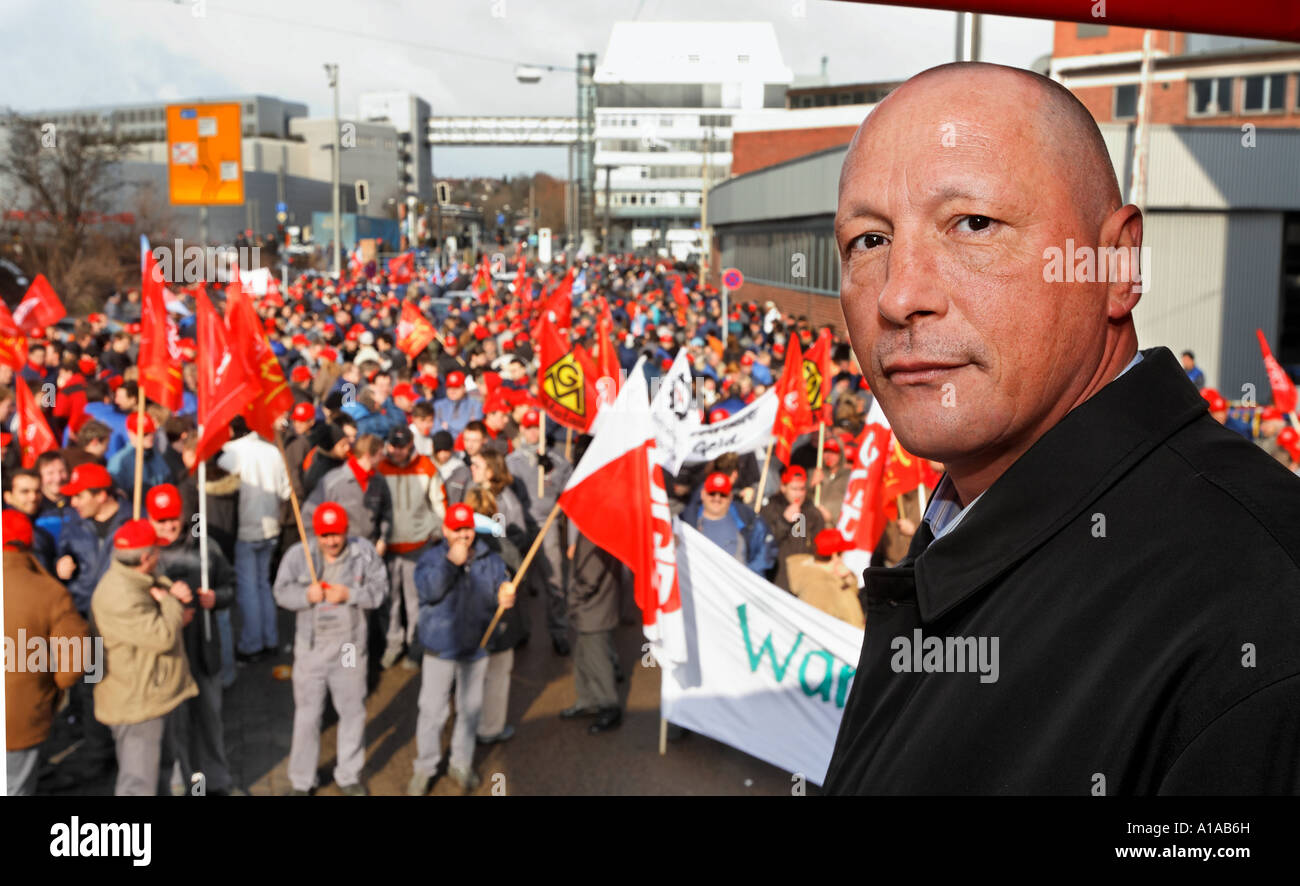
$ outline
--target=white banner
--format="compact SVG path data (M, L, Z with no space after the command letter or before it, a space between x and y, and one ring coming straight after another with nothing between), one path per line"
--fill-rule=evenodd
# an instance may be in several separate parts
M770 390L724 421L708 425L701 424L695 403L690 361L686 349L682 349L660 384L651 404L651 414L656 434L656 453L665 469L675 474L686 464L695 464L707 462L726 452L746 453L764 450L769 442L778 407L775 392Z
M722 742L819 785L823 782L859 657L864 632L805 603L759 577L686 524L675 521L679 583L686 630L687 662L662 674L660 711L668 721Z

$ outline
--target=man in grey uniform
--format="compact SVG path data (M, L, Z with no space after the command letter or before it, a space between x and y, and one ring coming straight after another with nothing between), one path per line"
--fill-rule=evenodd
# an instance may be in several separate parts
M520 420L521 431L514 450L507 458L507 468L518 481L516 488L530 520L540 528L555 506L558 496L565 489L573 468L560 452L548 451L539 458L540 416L536 409L529 409ZM557 519L550 528L539 551L541 555L533 565L527 577L539 590L544 589L547 601L547 624L555 652L563 657L570 654L564 558L560 524L564 521ZM545 471L539 495L538 472L539 461Z
M294 545L283 557L273 590L277 604L296 613L293 676L295 711L289 768L293 796L307 796L314 786L319 758L320 728L327 689L339 715L337 761L333 777L344 795L362 796L367 793L360 779L363 764L367 659L367 621L364 611L379 607L387 595L387 574L381 558L369 540L349 535L347 511L337 503L325 502L316 509L312 521L315 538L306 552L301 543ZM312 582L306 559L310 554L318 581Z

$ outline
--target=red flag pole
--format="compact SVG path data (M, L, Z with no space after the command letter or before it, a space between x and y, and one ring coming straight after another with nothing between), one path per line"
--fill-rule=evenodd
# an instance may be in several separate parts
M814 505L819 508L822 488L822 482L821 473L823 465L823 454L825 423L819 423L818 428L818 439L817 462L816 468L818 473L818 482L815 489Z

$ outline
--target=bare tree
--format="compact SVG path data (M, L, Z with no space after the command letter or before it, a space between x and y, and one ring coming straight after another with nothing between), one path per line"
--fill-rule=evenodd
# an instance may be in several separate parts
M3 122L7 145L0 149L0 180L9 192L2 201L12 209L8 217L23 241L24 262L32 273L43 272L71 305L85 295L81 288L119 277L121 269L99 266L107 257L118 252L111 240L121 239L104 233L105 216L123 182L116 167L130 154L129 142L112 128L76 130L58 129L55 124L12 114Z

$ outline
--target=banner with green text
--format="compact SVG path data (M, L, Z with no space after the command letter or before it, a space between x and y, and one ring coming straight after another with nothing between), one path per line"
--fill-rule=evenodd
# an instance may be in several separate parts
M678 576L686 630L688 661L665 672L662 679L661 712L668 721L731 746L820 785L827 769L863 641L864 632L807 604L763 579L688 525L675 521Z

